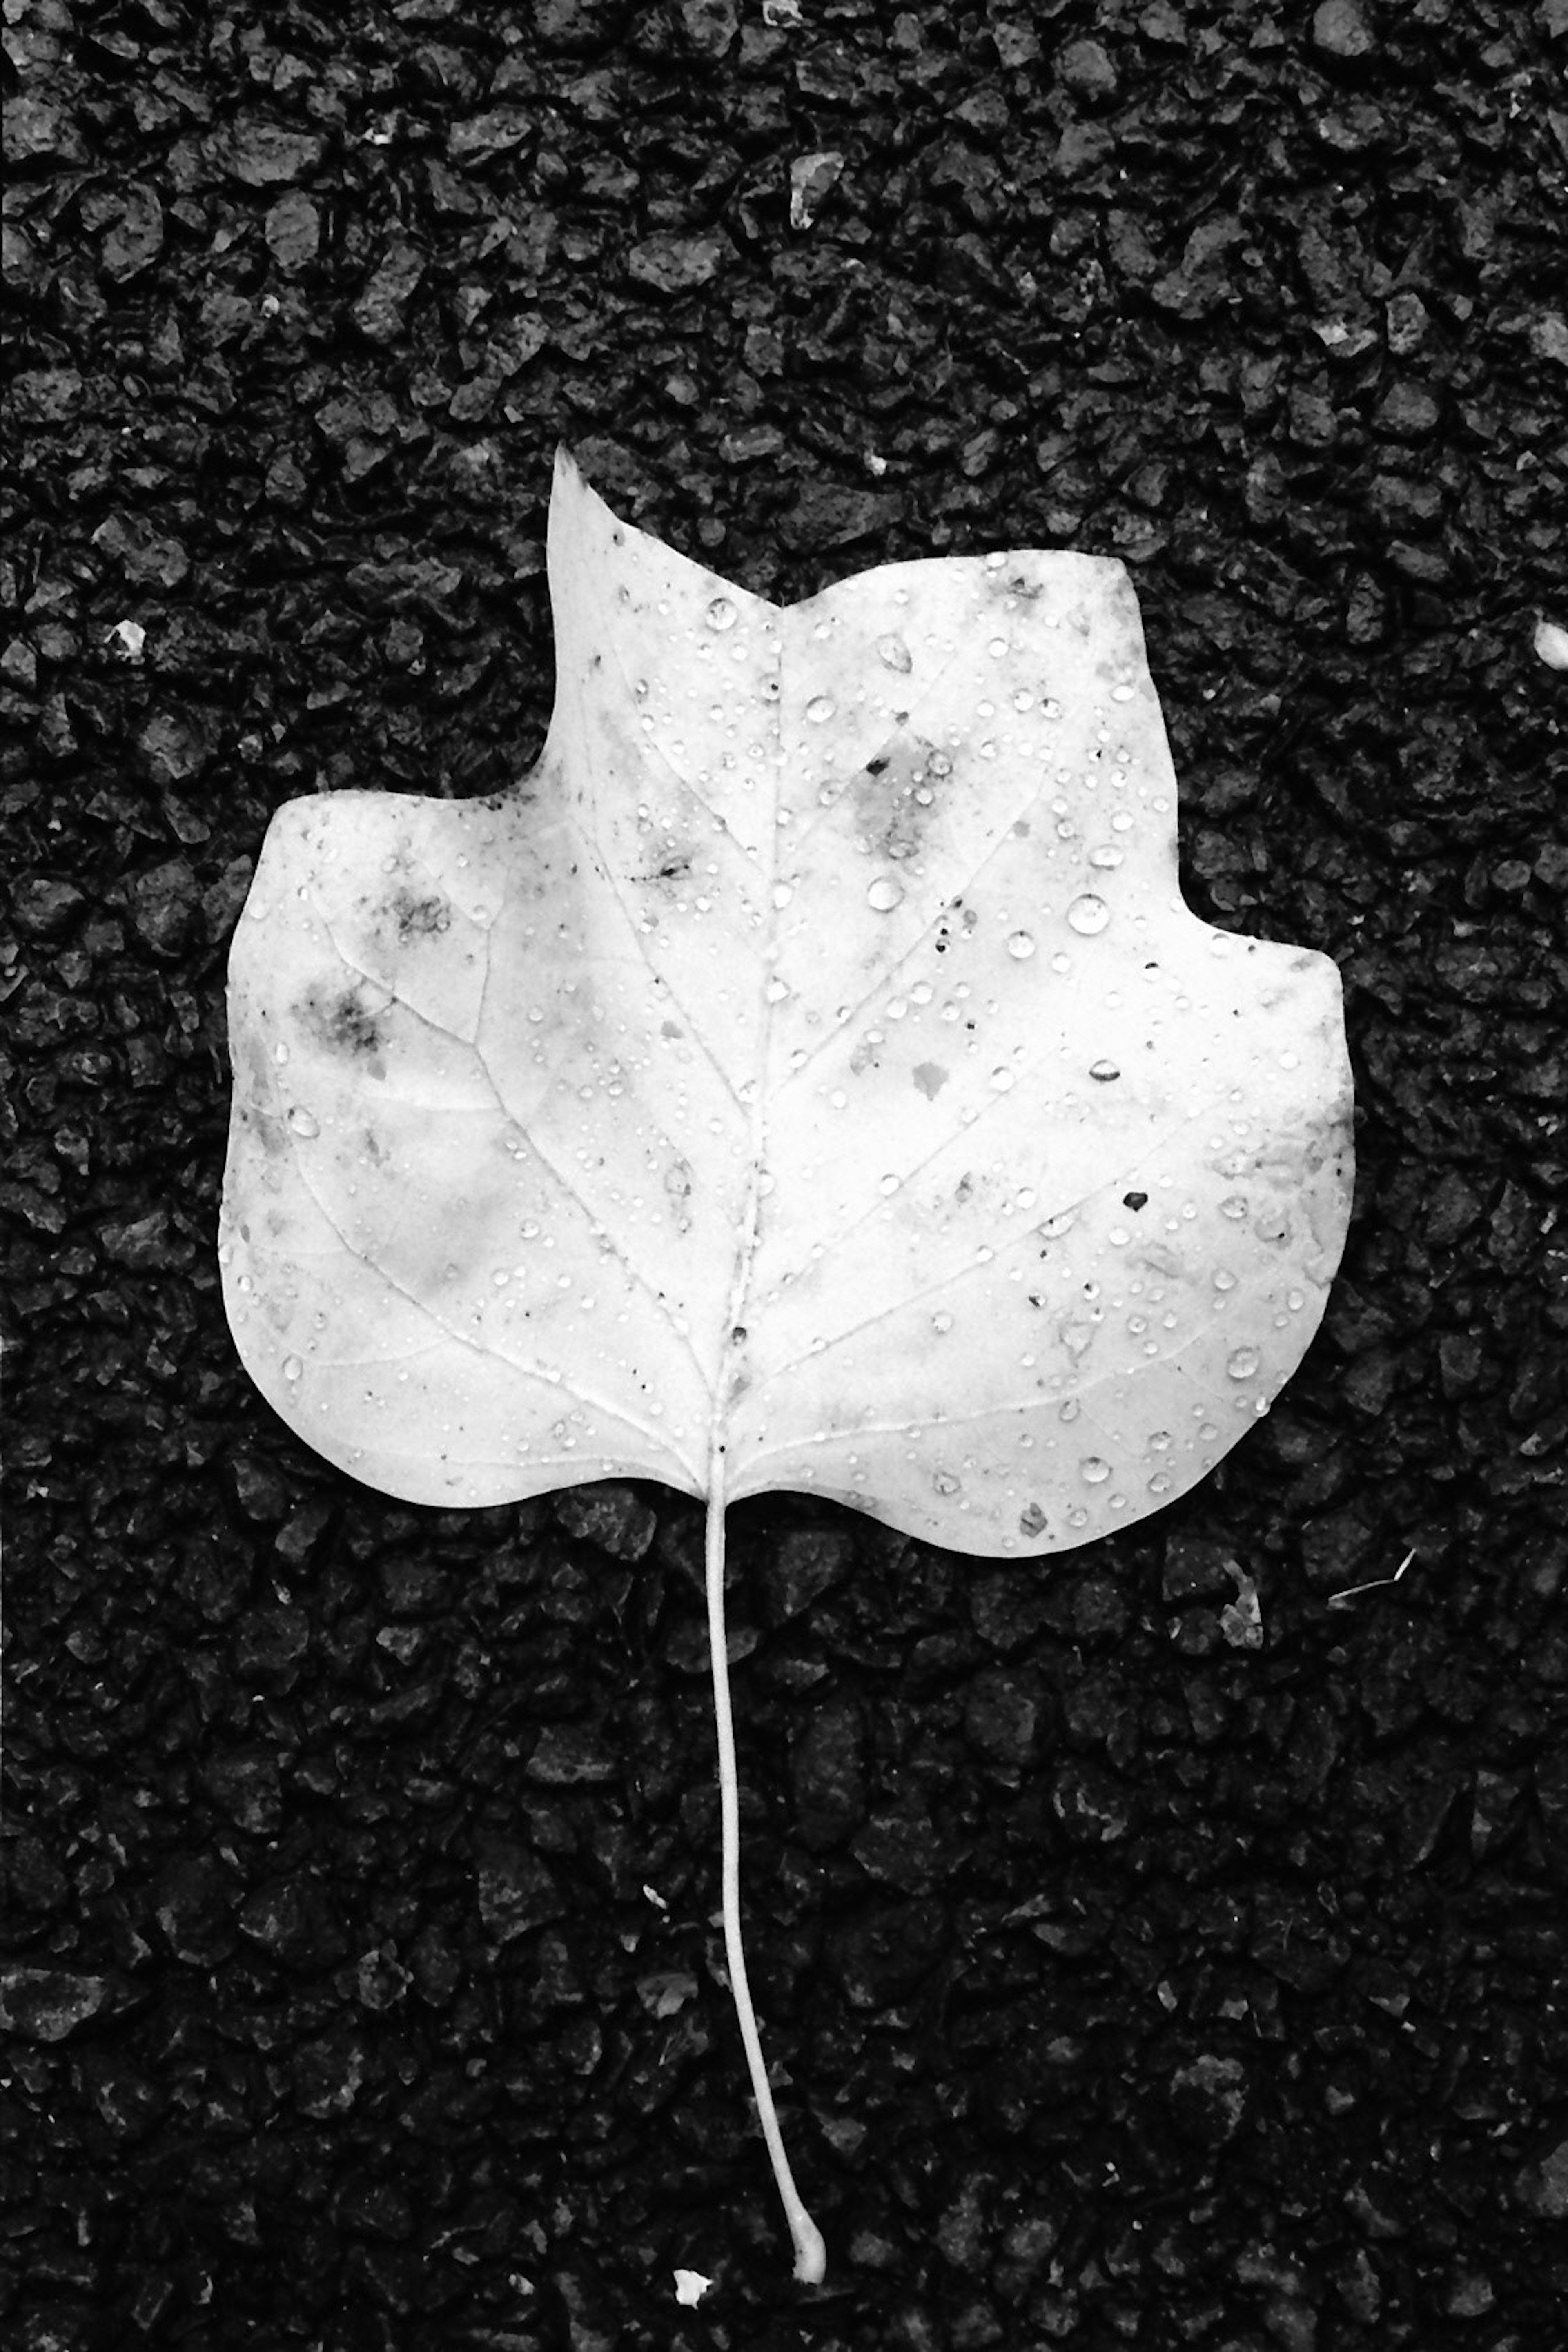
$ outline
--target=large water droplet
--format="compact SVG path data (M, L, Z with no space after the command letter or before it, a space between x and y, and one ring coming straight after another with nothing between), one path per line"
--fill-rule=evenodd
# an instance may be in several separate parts
M303 1366L300 1359L295 1355L289 1355L283 1360L280 1368L283 1379L291 1384L297 1382L302 1376Z
M735 625L738 615L736 608L729 598L721 596L712 600L708 605L705 617L709 628L717 633L726 632Z
M1104 1483L1110 1475L1110 1465L1100 1457L1091 1456L1084 1459L1079 1465L1080 1474L1086 1484L1094 1485Z
M953 1316L946 1310L937 1310L931 1317L931 1320L932 1331L940 1336L948 1334L953 1328Z
M867 902L874 911L889 912L900 903L904 895L902 885L892 876L880 876L872 881L867 891Z
M1250 1346L1243 1346L1235 1349L1226 1360L1226 1372L1232 1378L1238 1381L1249 1380L1258 1372L1260 1361L1259 1350Z
M772 893L772 904L776 910L782 910L789 905L794 896L794 887L789 883L782 881L774 885Z
M319 1122L309 1110L300 1106L295 1106L289 1111L287 1122L290 1131L296 1135L308 1139L317 1138L321 1131Z
M1090 1065L1089 1074L1090 1077L1100 1083L1108 1083L1117 1080L1121 1075L1120 1067L1110 1059L1100 1058Z
M912 656L906 642L900 635L890 632L878 639L876 649L880 659L889 668L900 673L909 673L912 667Z
M814 724L824 724L834 717L837 706L832 697L826 695L817 695L805 704L805 717Z
M1010 1069L1005 1066L998 1066L991 1072L990 1082L993 1090L1002 1093L1011 1090L1015 1083L1016 1074Z
M1092 936L1103 930L1110 921L1110 910L1104 900L1091 893L1083 893L1068 906L1066 919L1069 927L1080 935Z

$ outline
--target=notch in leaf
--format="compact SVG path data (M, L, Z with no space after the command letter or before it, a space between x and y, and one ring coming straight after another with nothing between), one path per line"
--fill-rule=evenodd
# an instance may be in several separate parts
M469 803L352 791L289 803L273 819L229 960L234 1095L220 1244L226 1309L245 1366L284 1422L356 1479L424 1505L494 1505L606 1476L644 1475L702 1499L721 1793L725 1943L752 2082L804 2278L820 2278L825 2256L784 2158L745 1980L722 1586L725 1506L775 1488L815 1492L963 1553L1043 1557L1128 1527L1192 1487L1268 1408L1315 1333L1344 1242L1352 1190L1352 1088L1337 970L1324 955L1217 931L1191 915L1177 889L1175 781L1129 578L1114 561L1032 551L879 566L787 610L753 596L616 520L560 453L547 549L558 667L552 723L538 766L510 793Z

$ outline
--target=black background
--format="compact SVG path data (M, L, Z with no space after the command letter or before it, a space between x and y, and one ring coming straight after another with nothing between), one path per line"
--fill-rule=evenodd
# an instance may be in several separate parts
M7 2334L21 2352L170 2347L1547 2347L1568 2277L1561 1965L1568 1837L1563 1590L1563 677L1532 649L1539 615L1566 623L1565 3L992 0L967 11L721 1L232 6L6 7L11 446L4 596L8 1507ZM401 1509L332 1472L274 1422L237 1365L218 1297L214 1234L227 1112L223 958L270 812L292 795L351 784L465 794L505 785L538 752L552 698L542 521L558 438L617 510L751 589L787 601L878 561L1033 544L1120 555L1133 572L1182 782L1184 887L1206 920L1328 951L1342 969L1358 1096L1357 1210L1323 1334L1276 1411L1192 1496L1121 1538L1036 1567L968 1562L795 1497L743 1506L731 1528L750 1954L787 2139L830 2250L826 2286L795 2288L722 1977L698 1508L656 1488L598 1489L472 1516ZM810 221L790 219L792 166L841 157ZM1256 1582L1262 1643L1244 1642L1232 1562ZM675 2302L677 2264L714 2279L696 2310Z

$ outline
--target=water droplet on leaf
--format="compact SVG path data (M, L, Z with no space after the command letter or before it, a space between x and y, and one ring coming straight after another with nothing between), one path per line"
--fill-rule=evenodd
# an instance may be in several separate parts
M1104 930L1110 920L1110 910L1104 900L1092 893L1085 893L1075 898L1067 910L1067 922L1079 935L1092 936Z

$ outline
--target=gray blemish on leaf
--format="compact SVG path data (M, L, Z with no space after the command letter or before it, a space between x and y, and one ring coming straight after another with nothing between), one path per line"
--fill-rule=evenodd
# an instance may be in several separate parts
M847 792L858 845L872 856L893 862L907 862L918 857L939 806L942 783L952 772L952 761L931 742L919 738L898 740L848 779Z
M435 893L420 895L405 887L401 887L387 898L385 909L394 928L399 946L414 939L435 937L446 932L450 924L450 907L445 898Z
M293 1006L293 1014L302 1031L326 1051L362 1064L370 1076L384 1078L384 1037L378 1011L367 1001L362 985L354 982L345 988L311 987Z
M942 1066L928 1061L916 1066L912 1073L913 1081L917 1088L930 1100L934 1100L942 1087L948 1082L950 1073Z
M678 1232L684 1234L690 1230L689 1203L693 1181L691 1167L684 1158L677 1158L665 1171L663 1181L664 1190L673 1213Z
M993 597L1016 597L1029 601L1037 599L1042 593L1043 583L1037 577L1033 577L1021 566L1016 565L1006 571L987 572L984 576L985 591Z

